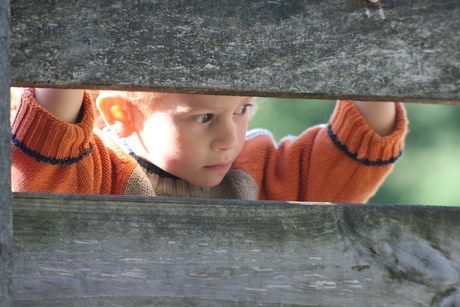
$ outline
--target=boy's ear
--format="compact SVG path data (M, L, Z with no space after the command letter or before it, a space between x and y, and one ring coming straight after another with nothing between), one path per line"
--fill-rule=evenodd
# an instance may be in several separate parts
M115 93L108 93L102 94L96 99L96 104L107 126L112 126L117 134L121 137L128 137L132 135L135 131L135 129L131 114L131 110L132 106L130 101L126 98L122 97Z

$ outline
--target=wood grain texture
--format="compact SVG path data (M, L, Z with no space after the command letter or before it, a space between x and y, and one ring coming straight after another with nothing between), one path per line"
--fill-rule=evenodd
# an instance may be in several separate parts
M233 201L165 198L101 197L74 195L21 194L14 195L14 254L15 306L150 306L358 306L457 306L460 301L459 277L460 261L459 230L460 208L444 207L396 206Z
M460 100L460 31L460 5L458 0L382 0L375 4L362 0L298 0L290 1L240 0L230 1L216 0L170 1L148 0L125 1L61 0L36 0L32 6L28 0L12 0L12 32L13 84L19 86L39 86L85 88L102 88L211 93L265 96L316 98L347 98L363 100L391 100L458 104Z
M11 133L9 122L10 106L9 100L10 94L11 74L10 51L10 37L9 33L10 25L9 0L0 0L0 307L12 306L13 302L13 291L12 280L13 274L12 251L13 234L12 233L12 197L10 185L11 153L10 143Z

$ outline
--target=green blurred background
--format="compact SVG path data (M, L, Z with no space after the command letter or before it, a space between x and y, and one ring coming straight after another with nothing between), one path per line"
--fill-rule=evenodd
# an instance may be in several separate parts
M394 169L378 192L369 202L378 203L432 205L460 205L460 106L420 104L405 103L409 121L409 132L406 139L404 154L398 161ZM277 142L286 135L299 135L302 131L311 126L327 122L335 106L335 101L267 98L257 98L257 111L250 121L248 129L265 128L272 132Z

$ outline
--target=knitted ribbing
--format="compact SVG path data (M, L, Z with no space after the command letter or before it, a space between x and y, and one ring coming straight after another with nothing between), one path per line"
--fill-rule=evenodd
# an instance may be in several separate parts
M406 132L405 128L406 124L405 117L405 112L400 103L396 104L396 125L393 132L390 135L383 137L375 133L369 126L365 119L351 101L343 101L335 110L331 118L329 129L329 136L335 141L335 145L346 151L355 158L363 163L367 163L377 165L383 165L386 163L391 163L401 154L403 147L404 136Z
M45 109L37 104L32 94L24 94L12 124L13 136L13 140L40 158L52 161L57 165L61 164L65 165L70 164L67 160L75 160L87 156L92 146L90 142L91 135L94 119L91 99L88 94L85 94L82 107L83 114L82 121L77 124L70 125L59 119L53 116Z

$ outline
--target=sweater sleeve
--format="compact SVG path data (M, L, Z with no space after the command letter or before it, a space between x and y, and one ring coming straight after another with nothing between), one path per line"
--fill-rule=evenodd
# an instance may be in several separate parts
M351 101L339 101L328 124L314 127L307 130L298 137L284 140L277 148L269 135L259 135L248 139L241 154L242 158L234 166L248 172L256 181L259 187L259 199L272 200L336 202L365 203L376 191L390 172L394 163L402 153L404 139L407 129L407 121L402 104L396 103L396 123L394 131L389 136L381 137L370 128L365 119Z
M94 118L92 101L89 94L85 92L81 113L81 121L76 124L69 124L56 118L36 102L31 92L23 95L16 114L12 124L12 155L13 159L12 172L12 181L13 191L63 193L100 194L123 194L123 186L116 183L126 181L130 173L129 168L135 168L134 162L126 171L120 171L119 162L115 164L114 160L119 154L107 149L99 137L92 132ZM125 160L124 167L129 166L130 162Z

